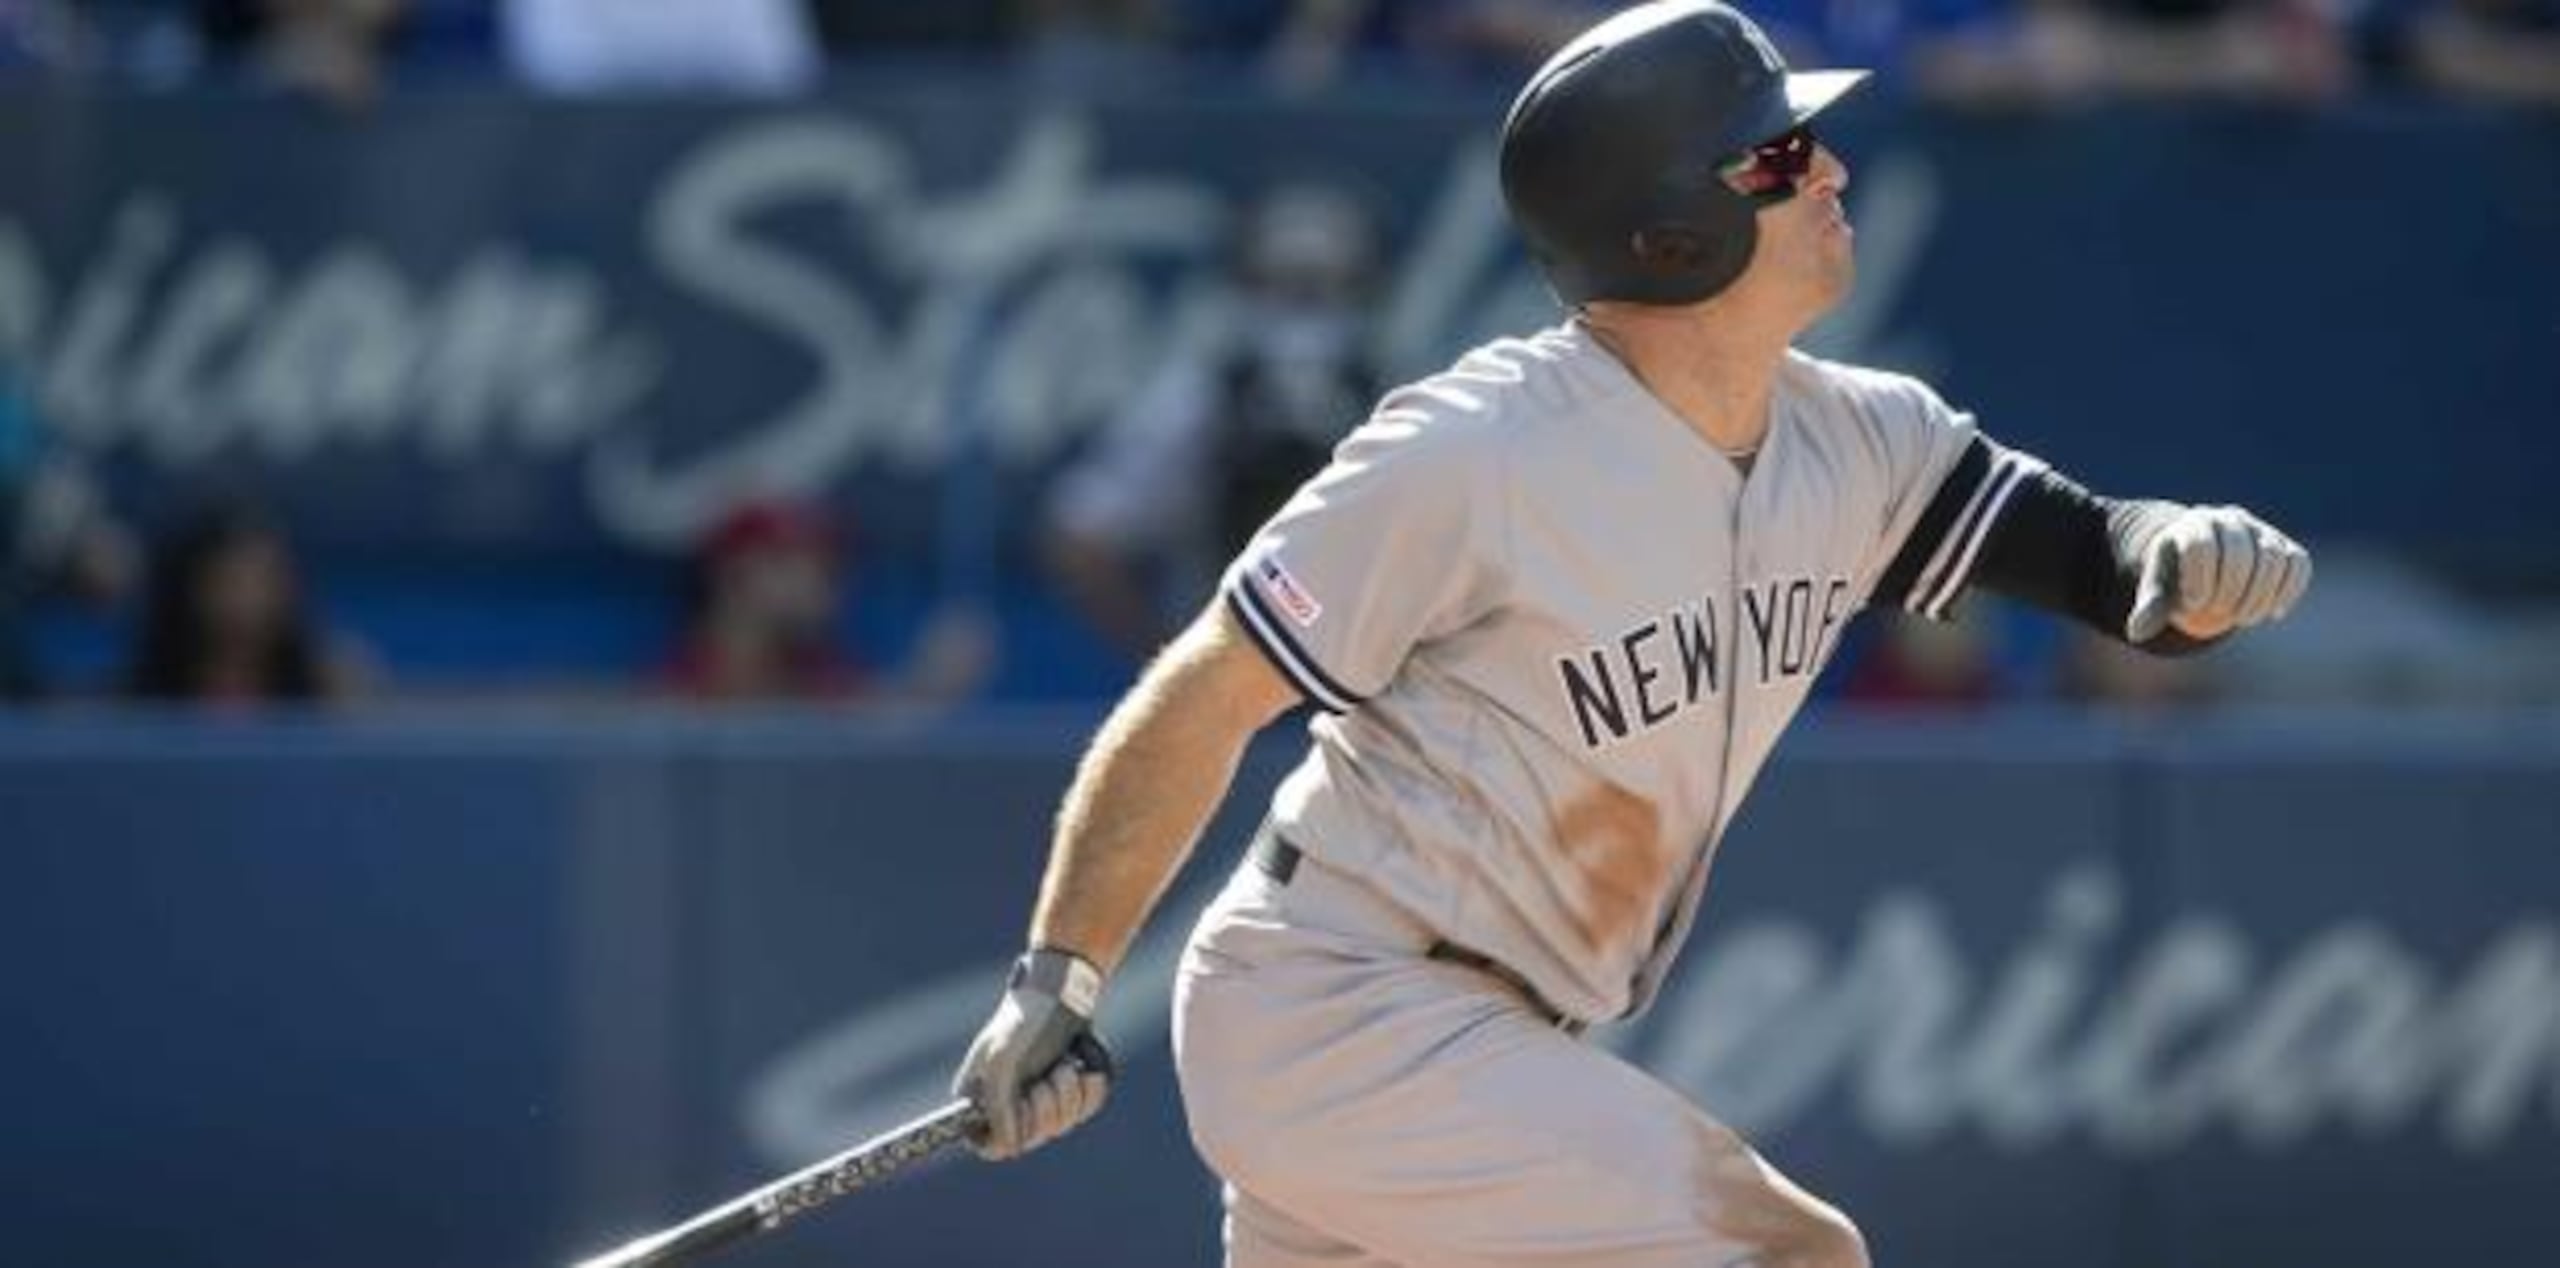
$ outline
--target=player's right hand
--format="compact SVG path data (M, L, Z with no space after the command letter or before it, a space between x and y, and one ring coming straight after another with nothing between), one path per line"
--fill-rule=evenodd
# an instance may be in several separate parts
M995 1013L978 1034L954 1078L953 1092L975 1104L984 1115L985 1129L971 1142L981 1157L997 1160L1013 1158L1059 1137L1099 1112L1107 1096L1114 1064L1090 1024L1101 986L1100 971L1079 956L1053 948L1035 948L1017 960Z

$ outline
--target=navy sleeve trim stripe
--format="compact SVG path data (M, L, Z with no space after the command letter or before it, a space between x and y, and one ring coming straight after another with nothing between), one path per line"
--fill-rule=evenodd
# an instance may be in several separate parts
M1981 491L1991 464L1991 446L1977 435L1961 454L1902 543L1877 586L1876 597L1886 603L1903 606L1916 591L1923 566L1933 561L1936 549L1971 504L1969 500Z
M1994 474L1956 537L1941 547L1941 554L1953 556L1932 585L1924 586L1913 609L1932 619L1941 619L1968 582L1984 544L2025 477L2044 469L2044 464L2031 456L2003 451L1994 462Z
M1241 576L1231 574L1224 588L1228 604L1265 654L1309 699L1328 712L1346 713L1364 698L1344 688L1323 671L1268 610L1267 603Z
M1968 583L1985 543L2024 478L2047 468L2031 455L2010 451L1977 436L1969 445L1902 546L1879 588L1881 597L1931 619L1942 619Z

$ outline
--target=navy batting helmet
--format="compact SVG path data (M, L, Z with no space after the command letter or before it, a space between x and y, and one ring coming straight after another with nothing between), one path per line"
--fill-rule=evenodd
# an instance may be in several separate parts
M1759 28L1737 10L1711 0L1658 0L1617 13L1575 39L1539 68L1510 108L1502 135L1499 178L1511 215L1556 293L1567 305L1603 299L1665 305L1695 303L1721 291L1743 272L1756 245L1756 209L1793 195L1791 179L1752 193L1728 185L1724 171L1759 147L1788 134L1866 77L1861 70L1792 73Z

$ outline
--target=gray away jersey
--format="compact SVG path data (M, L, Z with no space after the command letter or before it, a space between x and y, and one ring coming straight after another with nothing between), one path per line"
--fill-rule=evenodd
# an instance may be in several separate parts
M1309 755L1274 795L1279 834L1325 863L1358 874L1454 941L1511 965L1568 1015L1606 1021L1648 1004L1695 914L1716 840L1854 614L1873 597L1939 616L1962 587L1986 532L2033 458L1994 446L1921 382L1792 353L1776 379L1769 432L1747 476L1648 392L1575 321L1524 339L1503 339L1470 352L1446 372L1392 391L1227 570L1222 598L1272 661L1319 707Z

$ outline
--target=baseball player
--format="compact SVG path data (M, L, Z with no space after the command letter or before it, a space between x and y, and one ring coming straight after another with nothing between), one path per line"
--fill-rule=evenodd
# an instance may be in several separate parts
M1920 381L1801 355L1789 342L1846 293L1854 272L1844 164L1806 125L1863 72L1792 73L1747 17L1708 0L1664 0L1613 15L1565 47L1528 82L1504 122L1500 173L1509 210L1570 316L1553 329L1476 348L1444 372L1394 390L1233 562L1216 600L1150 665L1092 742L1066 795L1025 954L955 1081L989 1116L982 1153L1009 1158L1068 1131L1103 1104L1109 1063L1091 1059L1089 1022L1107 978L1223 795L1248 737L1303 698L1318 706L1307 757L1279 789L1246 860L1197 925L1175 986L1176 1061L1194 1142L1225 1181L1230 1265L1650 1265L1856 1268L1869 1262L1858 1230L1697 1105L1580 1036L1587 1024L1631 1015L1651 1001L1696 912L1720 835L1855 612L1884 603L1937 618L1973 587L2009 594L2163 655L2191 652L2288 611L2311 576L2305 550L2245 510L2099 496L1983 432Z

